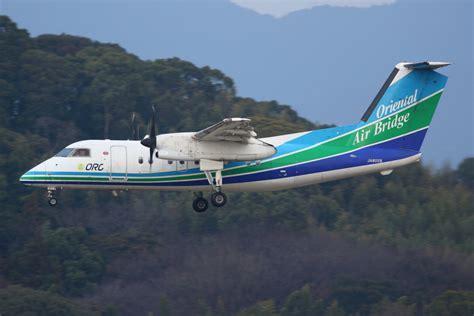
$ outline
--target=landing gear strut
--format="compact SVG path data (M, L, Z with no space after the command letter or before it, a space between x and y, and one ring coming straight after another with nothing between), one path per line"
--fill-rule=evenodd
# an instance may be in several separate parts
M53 207L57 205L58 201L57 200L54 196L54 191L55 193L56 188L48 188L48 192L47 196L48 200L48 204Z
M222 170L216 170L216 174L215 179L213 176L211 172L212 171L204 170L206 177L214 192L211 196L211 203L216 207L221 207L225 205L227 201L227 198L225 194L221 191L222 185Z

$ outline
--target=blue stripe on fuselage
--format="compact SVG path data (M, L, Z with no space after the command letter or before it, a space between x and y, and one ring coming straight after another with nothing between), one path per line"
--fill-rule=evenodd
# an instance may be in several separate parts
M265 161L271 159L300 150L301 150L328 140L348 132L356 128L358 125L349 125L347 126L337 127L311 131L277 147L277 153L271 157L264 160ZM105 172L83 171L53 171L49 172L43 171L29 171L24 175L29 176L37 175L38 176L85 176L92 177L96 176L129 177L155 177L174 176L195 174L200 172L199 168L193 168L179 171L156 172L150 173L115 173ZM225 169L247 165L245 162L231 162L225 165Z
M419 143L425 136L427 129L424 129L412 134L345 154L314 161L286 167L244 175L230 176L224 178L224 184L239 183L279 179L310 174L373 164L374 159L384 162L388 162L405 158L418 154L418 151L403 149L407 143ZM21 182L28 184L50 184L101 185L136 186L154 186L158 187L181 186L193 186L208 185L207 180L203 179L191 180L168 182L141 182L85 181L32 181L26 180Z
M300 176L315 173L374 164L370 161L377 159L386 162L397 160L409 157L419 153L418 151L403 149L403 146L407 143L417 143L424 138L427 128L412 134L389 141L376 145L348 153L332 157L288 167L284 167L277 169L251 174L226 178L224 183L234 183L277 179L282 178L282 171L284 170L285 177Z

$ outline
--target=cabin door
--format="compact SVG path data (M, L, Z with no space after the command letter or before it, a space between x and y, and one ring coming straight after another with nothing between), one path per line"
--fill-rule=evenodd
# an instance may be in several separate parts
M110 180L115 181L127 181L128 176L127 171L127 148L124 146L110 146Z

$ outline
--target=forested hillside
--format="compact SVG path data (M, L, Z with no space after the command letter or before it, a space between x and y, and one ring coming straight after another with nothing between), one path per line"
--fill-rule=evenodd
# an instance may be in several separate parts
M116 198L109 192L87 191L61 191L61 204L56 208L49 207L43 190L24 187L18 183L19 176L37 163L74 141L93 138L127 139L133 136L131 117L134 112L143 137L152 104L156 107L159 132L198 130L229 116L251 117L260 137L323 127L300 117L289 106L237 97L233 80L218 70L207 67L201 68L179 59L143 61L116 45L99 43L89 39L67 35L46 35L31 37L6 16L0 16L0 309L1 315L274 315L473 315L474 308L474 158L466 158L458 167L435 170L421 164L403 168L386 177L375 175L274 193L229 193L230 203L223 208L196 215L190 205L191 193L123 192Z

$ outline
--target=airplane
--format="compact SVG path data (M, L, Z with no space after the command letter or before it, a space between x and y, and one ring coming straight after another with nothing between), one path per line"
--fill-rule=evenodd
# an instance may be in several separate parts
M397 64L358 123L351 125L321 129L263 138L258 138L248 118L226 118L216 124L197 132L172 133L156 135L154 108L149 133L141 140L84 140L69 145L54 156L39 164L21 176L20 182L26 185L47 188L48 203L54 207L58 203L55 193L58 189L88 189L133 190L194 191L193 207L196 212L205 212L210 205L202 192L211 192L210 201L216 207L223 207L228 202L224 191L269 191L287 189L342 179L370 173L390 174L394 169L420 161L421 155L420 149L448 78L434 70L450 65L444 62L425 62L413 63L403 62Z

